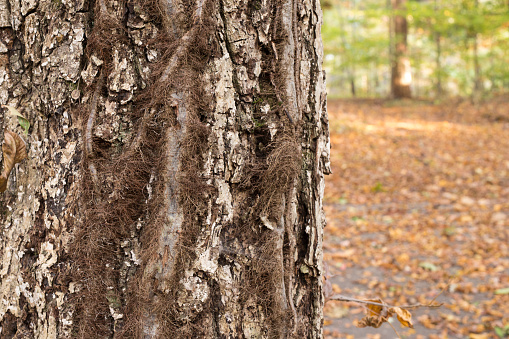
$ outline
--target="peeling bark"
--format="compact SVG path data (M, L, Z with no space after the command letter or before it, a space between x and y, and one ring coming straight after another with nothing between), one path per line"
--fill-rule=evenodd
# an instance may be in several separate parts
M320 29L322 15L318 0L173 0L147 1L63 0L0 0L0 104L17 107L31 124L27 134L15 118L3 113L0 120L0 141L4 130L12 131L25 139L28 158L13 167L1 203L0 329L0 338L47 338L94 337L129 338L184 337L279 337L318 338L322 336L322 230L325 224L322 208L324 174L329 173L329 141Z

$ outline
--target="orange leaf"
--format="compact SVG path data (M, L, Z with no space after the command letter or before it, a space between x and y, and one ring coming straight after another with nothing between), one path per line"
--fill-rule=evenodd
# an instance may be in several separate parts
M397 318L402 325L406 327L413 328L413 326L411 318L411 314L408 310L397 307L393 307L388 311L391 312L396 313L397 317Z
M489 333L475 334L471 333L470 335L469 333L469 338L472 339L488 339L490 338L490 334Z
M381 305L367 304L366 309L367 307L367 315L358 322L356 326L361 328L366 327L372 327L376 328L380 327L383 323L388 321L388 318L393 314L389 312L386 306ZM376 303L384 304L380 298L375 300L365 300Z
M374 317L366 316L359 321L356 326L360 328L369 327L379 328L383 323L387 321L387 318L381 317Z
M368 316L381 316L383 311L385 307L380 305L367 304L368 314ZM383 304L383 302L379 297L378 299L372 300L365 300L367 301L376 303Z
M0 176L0 192L4 192L7 187L8 178L11 171L15 164L20 162L27 157L26 146L23 140L15 133L5 130L4 133L4 141L2 147L3 156L4 160L4 167Z

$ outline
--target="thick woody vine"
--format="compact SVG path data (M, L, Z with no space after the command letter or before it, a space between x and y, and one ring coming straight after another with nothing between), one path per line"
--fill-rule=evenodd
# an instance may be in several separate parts
M202 1L188 1L187 9L173 20L187 26L187 31L180 37L169 29L169 24L157 1L124 1L120 6L157 24L158 33L147 47L162 55L150 70L153 82L137 95L132 109L126 111L133 127L130 139L114 148L94 137L94 126L97 116L104 107L104 99L108 97L107 86L113 51L122 44L130 45L122 17L112 12L107 1L97 0L94 7L94 26L89 36L87 50L90 68L95 71L97 80L89 86L88 99L81 106L81 117L83 124L82 194L78 212L82 222L77 225L71 250L72 266L69 277L77 283L75 297L79 299L78 308L74 311L75 335L84 338L112 335L116 331L127 337L140 337L141 321L149 314L155 314L160 323L168 323L171 317L168 313L170 297L160 298L154 304L147 289L153 282L142 280L145 264L159 255L155 249L165 218L162 201L164 201L164 184L159 176L165 171L165 131L172 128L185 128L179 124L187 124L186 132L180 141L182 175L178 177L180 204L188 215L195 215L199 206L196 197L207 187L199 177L201 147L206 146L208 131L200 121L200 115L207 110L206 97L197 84L200 71L213 50L207 36L207 21L202 19L206 4ZM124 246L128 247L134 233L141 239L142 266L135 277L135 270L124 267ZM193 227L194 218L188 217L182 236L182 248L192 248L192 242L199 230ZM185 121L178 121L176 112L179 105L185 105L187 110ZM173 99L178 91L189 93L184 103Z
M72 264L69 277L75 283L73 293L78 302L74 314L75 336L82 338L104 336L141 337L146 329L149 315L155 316L160 337L188 336L195 332L192 324L181 316L182 305L177 304L180 280L195 254L192 249L202 229L208 202L217 192L200 175L210 134L205 122L211 110L211 94L205 92L201 76L210 60L218 55L215 19L205 14L220 11L215 1L197 0L183 0L181 12L168 13L160 0L119 0L121 10L115 12L107 0L96 0L94 7L94 23L87 42L88 69L95 78L90 84L78 113L82 122L83 147L81 193L79 204L75 208L79 221L76 226L70 256ZM248 214L235 221L239 225L231 235L254 245L255 254L221 253L223 261L241 261L245 265L244 282L247 290L241 302L245 303L249 295L254 295L256 304L268 310L265 329L270 336L294 333L284 325L290 323L294 329L297 321L291 293L296 275L294 256L297 244L291 222L288 218L293 188L301 170L302 163L300 146L301 126L285 92L284 67L276 59L284 52L280 46L287 38L281 26L282 19L278 3L271 4L272 17L271 22L275 43L267 50L260 78L260 98L271 105L271 113L279 122L277 135L272 136L266 125L255 126L252 137L255 145L252 163L246 167L240 189L245 190L250 197L246 203ZM121 112L130 127L127 138L115 146L103 141L94 134L97 118L105 109L105 100L115 98L108 88L114 50L132 45L125 24L125 15L135 15L143 20L155 23L157 32L144 49L155 51L159 58L151 66L148 86L137 93L134 103ZM167 188L163 177L167 171L169 140L178 140L178 174L175 178L179 207L183 212L184 218L178 239L179 248L166 290L160 291L157 271L150 264L163 259L158 247L163 225L168 222L166 211ZM128 267L124 264L126 252L136 244L136 239L140 239L140 267ZM253 119L263 119L261 109L255 108ZM169 138L167 133L174 133L175 138Z
M136 149L131 149L125 144L120 151L116 151L93 137L95 118L103 108L104 98L109 95L105 86L108 75L111 71L112 55L115 44L129 43L119 19L107 6L106 2L99 0L94 7L94 26L88 37L87 53L90 67L98 79L88 87L87 100L83 102L78 113L82 122L83 147L81 193L75 214L79 216L70 250L71 263L70 277L76 286L74 297L78 299L77 307L74 311L74 334L80 338L108 336L122 324L122 318L114 318L115 312L120 313L125 298L120 287L122 281L120 259L122 259L121 242L129 238L136 221L144 212L144 190L151 172L152 149L156 146L147 136L146 141ZM136 114L133 110L131 120L136 121ZM139 161L142 154L147 161Z
M295 29L296 2L294 0L291 13L282 13L284 7L275 1L271 7L271 27L272 39L268 44L270 48L262 49L262 72L260 76L260 91L258 100L264 104L269 104L271 108L265 117L257 104L254 114L254 119L269 119L277 121L277 133L273 135L266 124L260 124L254 131L258 146L254 161L246 170L243 183L255 199L252 209L255 214L251 215L248 224L252 226L245 236L253 238L258 250L259 260L252 260L246 279L248 289L256 295L258 304L268 309L267 330L269 337L297 336L296 329L298 320L294 303L295 282L297 274L295 258L296 252L303 250L297 248L299 235L290 216L290 211L294 194L293 189L299 189L298 179L302 174L302 158L301 141L303 136L299 110L297 102L300 91L297 80L294 96L289 96L288 74L290 70L284 56L290 39L295 39L297 33ZM292 27L285 27L283 15L291 15ZM298 53L295 47L295 56L294 70L297 75Z

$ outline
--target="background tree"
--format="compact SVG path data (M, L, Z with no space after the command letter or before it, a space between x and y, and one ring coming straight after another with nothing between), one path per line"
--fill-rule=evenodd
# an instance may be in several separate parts
M441 57L442 53L441 34L440 30L435 28L433 32L436 48L435 66L436 68L436 85L435 83L436 91L436 96L440 98L443 94L442 68ZM440 0L434 0L434 15L436 19L440 11ZM434 23L433 28L439 23L435 22ZM441 19L443 18L438 18Z
M407 55L407 46L408 26L406 16L406 0L391 0L391 7L392 11L391 40L391 95L396 98L411 98L411 91L410 87L412 82L412 77L411 72L410 61Z
M323 175L329 171L329 146L320 29L322 16L319 1L275 0L246 1L174 0L144 1L68 0L12 1L0 0L0 103L17 108L21 118L4 113L0 122L1 141L8 130L24 138L28 157L11 171L6 191L1 196L2 221L0 281L1 285L0 322L2 337L30 338L109 337L115 338L190 337L322 337L322 281ZM5 146L2 167L12 157Z
M380 7L379 1L374 0L356 1L338 1L325 3L324 20L325 24L322 31L327 59L326 63L329 67L328 79L327 83L334 89L333 95L356 96L365 96L374 93L384 93L388 90L383 88L384 84L389 86L390 82L386 79L385 74L389 68L388 39L387 31L384 27L380 27L380 17L388 13L384 7Z

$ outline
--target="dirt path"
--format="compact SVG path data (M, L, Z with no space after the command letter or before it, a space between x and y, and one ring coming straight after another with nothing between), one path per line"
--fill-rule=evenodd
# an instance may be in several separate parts
M498 338L505 325L509 336L509 265L509 98L499 98L477 108L467 103L448 103L438 106L412 102L394 103L378 101L334 101L329 103L333 174L327 180L325 206L328 222L325 232L325 259L333 276L330 280L336 293L357 298L380 298L392 305L427 303L442 291L437 300L444 304L441 308L411 310L415 329L401 328L397 321L391 323L402 338L466 338L477 339ZM398 338L389 324L384 324L379 328L356 328L353 321L364 316L363 307L345 302L331 301L326 304L325 338Z

